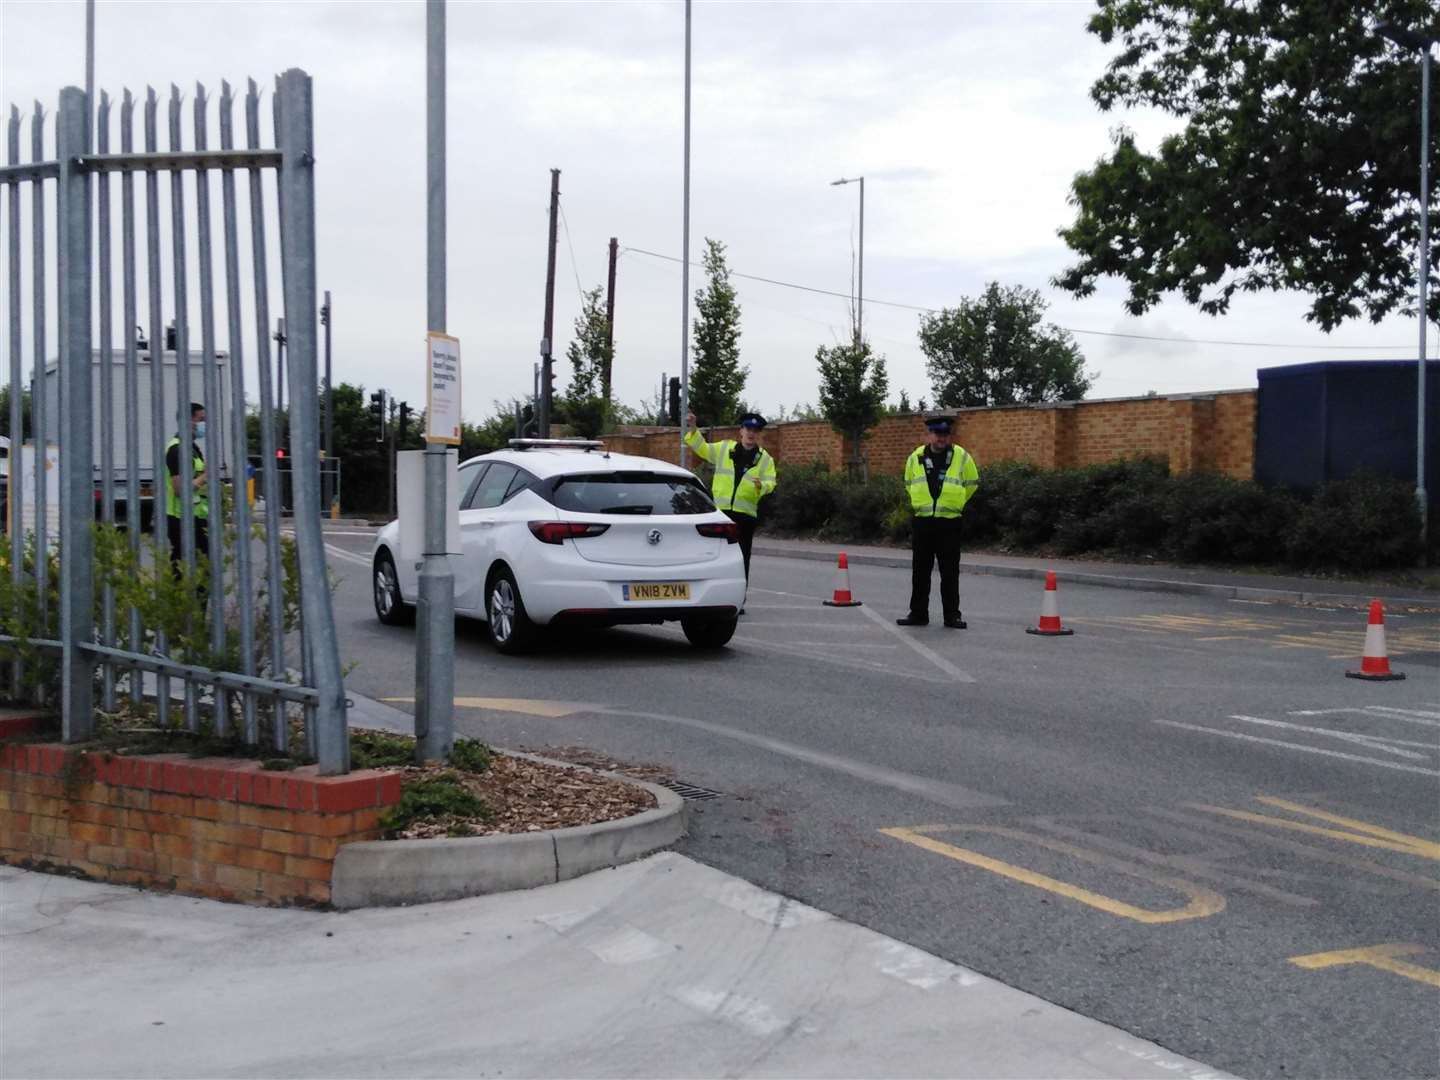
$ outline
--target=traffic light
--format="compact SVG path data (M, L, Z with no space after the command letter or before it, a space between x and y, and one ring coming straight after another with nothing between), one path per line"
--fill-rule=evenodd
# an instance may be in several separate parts
M407 402L402 401L399 405L398 420L397 442L403 444L406 438L410 409Z
M385 442L387 417L386 410L386 393L383 389L370 394L370 401L369 410L374 420L376 431L376 442Z
M673 425L684 427L685 418L681 416L681 400L680 393L681 383L679 377L670 377L668 391L668 408Z

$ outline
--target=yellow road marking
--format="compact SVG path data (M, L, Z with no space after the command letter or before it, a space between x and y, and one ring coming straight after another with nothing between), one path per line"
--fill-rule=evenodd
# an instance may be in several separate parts
M525 699L503 698L458 697L453 700L456 707L515 713L550 718L561 718L588 710L592 707L581 703ZM393 697L381 699L388 703L413 703L413 697Z
M1206 917L1223 911L1227 905L1224 896L1180 878L1154 873L1147 868L1057 840L1018 830L995 826L957 825L908 828L897 827L880 829L881 833L966 864L985 869L1004 877L1074 900L1110 914L1153 925ZM1028 869L935 839L925 832L941 830L983 832L1026 841L1169 888L1190 898L1184 907L1156 911L1136 906Z
M1289 958L1289 963L1308 970L1317 970L1340 966L1363 964L1440 989L1440 971L1435 970L1401 960L1396 957L1426 952L1425 946L1401 943L1389 943L1375 946L1303 955Z
M1344 841L1358 845L1378 848L1440 861L1440 844L1325 812L1312 809L1281 799L1261 796L1257 801L1344 826L1352 831L1326 828L1308 823L1263 814L1193 803L1183 804L1188 807L1231 818Z

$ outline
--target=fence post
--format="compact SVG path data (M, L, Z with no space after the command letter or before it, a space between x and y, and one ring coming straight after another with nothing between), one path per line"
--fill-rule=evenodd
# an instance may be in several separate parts
M93 488L90 217L89 179L77 162L87 151L88 101L84 91L69 86L61 92L57 132L57 156L59 164L57 231L60 347L58 369L60 381L59 415L61 504L60 588L62 733L67 742L82 740L93 734L93 661L82 648L94 640L93 560Z
M291 405L290 426L294 515L305 650L319 697L314 726L314 751L321 775L331 775L349 771L349 753L345 700L320 518L319 473L310 467L319 454L317 334L312 96L312 79L299 69L289 69L277 79L276 135L282 161L279 173L282 258ZM306 464L298 470L292 469L295 459Z

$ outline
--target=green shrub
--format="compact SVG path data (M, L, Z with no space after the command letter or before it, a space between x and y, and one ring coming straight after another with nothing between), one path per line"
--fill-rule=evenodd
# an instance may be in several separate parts
M840 500L841 479L831 475L824 463L816 462L805 466L787 467L780 476L777 491L762 502L763 518L768 529L781 534L813 534L822 528L834 514Z
M1300 509L1299 500L1287 492L1217 474L1193 473L1174 478L1165 494L1164 512L1168 525L1163 552L1169 557L1184 561L1254 564L1278 561L1282 556L1283 538Z
M463 771L475 773L483 773L489 769L493 753L490 747L478 740L463 737L455 739L449 755L450 764Z
M821 537L852 541L871 541L885 538L889 519L897 508L908 514L908 504L903 483L897 476L872 476L868 481L841 484L832 515L820 531Z
M1313 500L1301 510L1287 538L1286 551L1290 562L1301 567L1359 570L1413 566L1421 556L1419 513L1411 483L1362 470L1342 480L1330 482L1318 489Z
M444 823L459 818L489 819L491 812L484 802L466 788L457 774L451 771L406 780L402 789L401 800L381 817L379 825L386 836L392 838L413 824L422 821Z

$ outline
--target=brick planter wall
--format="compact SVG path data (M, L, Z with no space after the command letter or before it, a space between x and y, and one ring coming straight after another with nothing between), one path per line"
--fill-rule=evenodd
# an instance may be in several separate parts
M266 905L329 903L333 860L341 844L378 838L378 817L401 797L399 773L362 770L338 777L320 777L313 766L287 771L264 771L258 763L226 758L195 759L181 754L117 756L95 751L82 756L61 744L0 744L0 861L39 868L71 868L97 880L167 889L204 897Z

